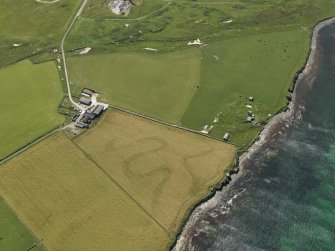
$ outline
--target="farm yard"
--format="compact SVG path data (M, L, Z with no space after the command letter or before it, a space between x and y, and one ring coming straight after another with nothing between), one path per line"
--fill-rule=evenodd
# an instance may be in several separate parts
M115 105L160 119L174 123L179 123L192 98L196 91L200 76L200 60L201 53L199 49L194 48L182 51L166 54L153 55L149 54L107 54L78 57L71 57L68 62L69 66L71 82L81 87L88 86L103 94L103 101ZM77 91L82 89L77 87Z
M236 149L230 145L208 139L201 136L157 124L119 112L110 112L93 128L72 141L61 133L57 133L6 163L0 168L0 193L23 221L37 236L49 250L109 250L111 243L121 250L153 250L166 249L170 244L186 213L199 198L207 194L212 186L220 182L224 174L234 161Z
M59 74L54 63L50 62L37 65L33 65L30 61L26 60L9 67L0 69L1 94L0 105L2 109L1 113L0 128L0 159L29 143L33 141L40 136L57 127L63 123L64 119L56 110L63 96L62 86L60 84Z

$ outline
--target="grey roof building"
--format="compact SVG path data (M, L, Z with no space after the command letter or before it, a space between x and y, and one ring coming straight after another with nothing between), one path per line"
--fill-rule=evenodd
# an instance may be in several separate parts
M79 101L80 103L85 105L90 106L92 104L91 100L87 99L88 98L81 97Z
M98 117L101 115L104 110L104 106L100 105L97 105L93 111L92 113L96 115Z
M82 94L86 96L86 95L91 97L94 93L96 93L94 90L86 88L84 88L81 92Z

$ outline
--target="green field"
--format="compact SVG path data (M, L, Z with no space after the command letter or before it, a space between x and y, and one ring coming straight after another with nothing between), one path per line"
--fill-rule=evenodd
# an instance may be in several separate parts
M62 124L64 118L57 112L57 108L62 98L63 94L59 76L55 64L51 62L37 65L33 65L28 61L23 61L10 67L1 69L0 72L0 77L2 97L0 100L0 107L2 107L0 126L0 159L13 152L28 143L34 140L45 133Z
M38 243L39 242L20 221L16 216L12 210L8 207L4 200L0 198L0 250L23 250L42 251L46 249Z
M58 48L62 37L70 20L82 1L80 0L63 0L56 3L48 4L39 3L35 0L24 1L20 0L0 0L0 24L1 28L0 33L0 55L0 65L4 64L25 56L30 55L38 51L48 49ZM15 47L14 44L21 44L21 46Z
M309 46L308 40L309 32L299 30L294 31L271 33L242 37L208 45L202 51L203 58L201 68L200 87L195 95L182 120L182 125L199 130L206 125L214 126L210 134L221 139L227 131L231 134L231 142L244 146L253 140L259 132L261 126L278 111L286 105L286 96L295 74L304 64ZM259 125L253 125L246 123L249 109L253 112ZM254 102L248 102L249 95L255 98ZM220 121L216 123L213 122L216 117ZM252 109L245 106L251 105Z
M174 53L153 55L151 54L109 54L75 57L69 58L68 62L70 73L71 82L76 86L76 91L80 91L82 87L89 87L102 94L103 101L160 119L176 123L178 123L183 115L197 88L199 82L200 72L200 58L201 54L200 50L194 48Z
M92 47L92 61L84 65L81 61L90 61L83 57L70 59L75 65L70 69L73 81L98 89L102 96L122 107L197 130L201 130L205 126L212 127L210 135L221 139L226 132L231 133L230 141L245 149L255 138L267 120L286 105L286 96L295 73L302 67L307 56L310 31L318 20L334 15L335 2L320 0L315 1L305 0L284 0L279 2L274 0L260 1L237 1L221 2L209 0L201 0L195 1L188 0L184 1L174 1L166 8L155 14L137 21L130 19L122 20L81 17L75 25L67 41L67 49L88 46ZM175 106L171 106L171 102L178 104L185 100L179 96L173 97L160 86L162 93L152 92L152 88L157 86L157 78L152 77L152 71L160 67L168 72L180 70L180 65L173 64L166 68L164 55L177 55L185 52L189 42L197 38L204 42L205 46L200 47L201 54L200 77L200 88L196 88L191 101L185 110L183 103L176 114ZM106 81L100 82L103 71L110 66L110 73L119 66L125 67L115 83L111 84ZM245 105L250 105L247 99L250 95L255 97L252 112L257 116L254 124L246 123L248 109ZM157 60L154 67L145 67L138 58L147 57L153 54ZM129 59L129 55L137 55L132 65L134 74L124 74L129 64L126 60L116 63L119 58ZM168 80L173 83L184 82L179 75L170 74ZM90 12L94 13L107 7L102 5L96 5L96 9ZM158 51L142 51L145 47L153 48ZM165 103L173 109L169 113L166 108ZM111 52L109 61L107 54ZM111 99L110 94L116 95ZM121 88L115 88L119 84ZM186 72L199 70L195 69ZM166 93L170 95L160 95Z
M67 49L73 49L88 46L92 47L96 52L141 52L143 47L154 47L162 51L176 50L187 47L187 42L193 39L199 38L209 44L223 39L255 34L298 29L306 26L308 30L321 19L334 15L335 2L326 0L294 0L240 1L199 1L189 1L175 1L166 8L156 14L140 20L119 20L81 17L75 25L67 40ZM101 5L100 9L107 10L105 6ZM93 0L94 4L100 0Z

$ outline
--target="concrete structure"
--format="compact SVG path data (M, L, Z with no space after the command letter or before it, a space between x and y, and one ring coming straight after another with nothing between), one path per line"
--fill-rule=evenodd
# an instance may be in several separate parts
M228 141L229 137L230 137L229 133L225 133L224 138L223 136L224 141Z

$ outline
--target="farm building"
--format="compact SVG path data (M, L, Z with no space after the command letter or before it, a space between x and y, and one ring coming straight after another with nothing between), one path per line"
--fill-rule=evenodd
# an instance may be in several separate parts
M75 125L76 127L84 129L82 128L88 128L89 127L88 124L83 123L81 122L77 122Z
M100 105L97 105L93 111L92 113L97 117L99 117L102 113L104 110L104 106Z
M82 104L89 106L92 104L91 100L87 99L83 97L81 98L80 98L79 102Z
M86 88L84 88L81 92L82 95L85 96L90 97L95 93L96 93L94 90Z

